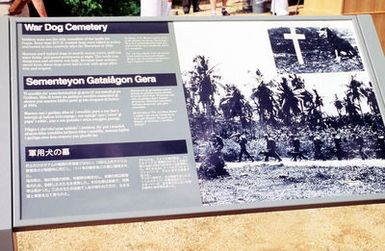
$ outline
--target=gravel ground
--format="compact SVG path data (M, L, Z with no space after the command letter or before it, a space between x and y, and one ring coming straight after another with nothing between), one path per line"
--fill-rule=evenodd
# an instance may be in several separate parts
M321 198L339 196L345 196L380 193L385 193L385 160L368 160L364 161L360 160L338 161L310 161L296 162L285 160L281 163L275 162L257 162L227 163L226 168L229 172L231 176L214 180L200 180L200 188L203 205L237 204L264 201L272 201L298 199Z

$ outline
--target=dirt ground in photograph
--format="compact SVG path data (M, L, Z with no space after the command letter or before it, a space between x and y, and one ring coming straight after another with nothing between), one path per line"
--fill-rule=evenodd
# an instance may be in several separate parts
M295 199L332 198L339 196L351 196L363 194L385 193L385 160L359 160L339 161L335 160L327 161L310 161L294 162L289 160L285 160L281 163L275 162L254 162L226 163L226 168L231 176L210 180L200 180L200 187L203 205L208 205L241 204L246 203L266 201L286 201Z

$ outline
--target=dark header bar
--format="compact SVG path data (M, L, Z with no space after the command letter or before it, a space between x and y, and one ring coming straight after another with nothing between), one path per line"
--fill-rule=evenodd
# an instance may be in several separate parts
M104 158L133 157L159 155L187 154L187 147L186 140L174 140L170 141L140 142L123 143L103 144L75 145L45 146L41 146L25 147L26 161L43 161L66 160L83 159Z
M68 35L73 34L150 34L169 33L168 22L44 22L25 22L21 23L22 28L22 35L43 35L64 34Z
M142 74L120 75L100 75L78 76L24 76L23 81L25 90L44 89L64 89L87 88L108 88L131 87L148 87L171 86L177 86L176 74L160 73L158 74Z

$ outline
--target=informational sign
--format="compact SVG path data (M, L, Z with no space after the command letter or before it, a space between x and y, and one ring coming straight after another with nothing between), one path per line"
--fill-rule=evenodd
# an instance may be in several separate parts
M18 90L20 157L21 165L20 174L20 217L25 220L44 218L102 214L194 207L199 207L201 203L186 108L184 99L175 41L170 25L166 22L72 22L32 23L16 22L17 44Z
M2 103L0 107L0 112L2 119L0 122L0 141L2 145L0 153L0 159L1 163L0 168L0 240L0 250L11 250L13 246L12 239L12 206L11 167L11 151L10 144L11 140L10 131L10 121L6 118L10 118L10 98L9 75L9 54L4 52L0 61L0 70L2 74L0 74L0 99ZM9 32L8 20L5 18L0 18L0 34L8 34ZM9 50L9 39L0 39L0 51L5 52Z
M347 17L324 20L320 18L284 20L251 19L147 21L121 18L57 19L10 19L12 109L13 203L14 227L21 227L64 223L159 216L169 216L234 210L382 199L385 195L385 129L381 112L384 106L379 85L384 79L376 72L384 61L380 56L372 57L365 44L367 34L361 31L359 21L370 25L369 19Z

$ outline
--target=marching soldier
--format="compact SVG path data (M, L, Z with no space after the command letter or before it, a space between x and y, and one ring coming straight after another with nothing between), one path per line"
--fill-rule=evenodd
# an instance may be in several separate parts
M335 150L334 148L336 156L338 160L341 160L345 158L345 152L343 151L342 144L342 140L340 135L338 134L334 134L333 137L334 135L333 141L334 139Z
M369 158L367 154L364 151L364 140L362 136L360 135L356 135L355 138L356 144L358 145L359 149L359 154L362 160L365 160Z
M308 158L303 155L303 151L301 151L300 141L299 138L293 135L291 136L292 140L293 151L288 153L292 155L292 159L296 162L298 157L300 160L303 159L307 160Z
M314 159L317 160L325 160L325 156L323 155L322 148L323 143L322 142L321 138L319 136L315 136L313 140L314 148Z
M385 159L385 142L384 135L383 137L382 135L377 137L376 148L376 157L380 159Z
M238 162L241 162L243 154L244 156L245 154L246 158L249 158L253 163L254 159L249 153L246 148L247 140L246 136L243 134L238 133L235 135L236 137L235 141L240 145L240 151L238 159Z
M265 155L265 161L269 161L269 157L273 157L274 158L280 162L282 161L282 160L276 151L276 142L271 138L266 135L265 135L267 151L265 152L263 152L259 153Z

